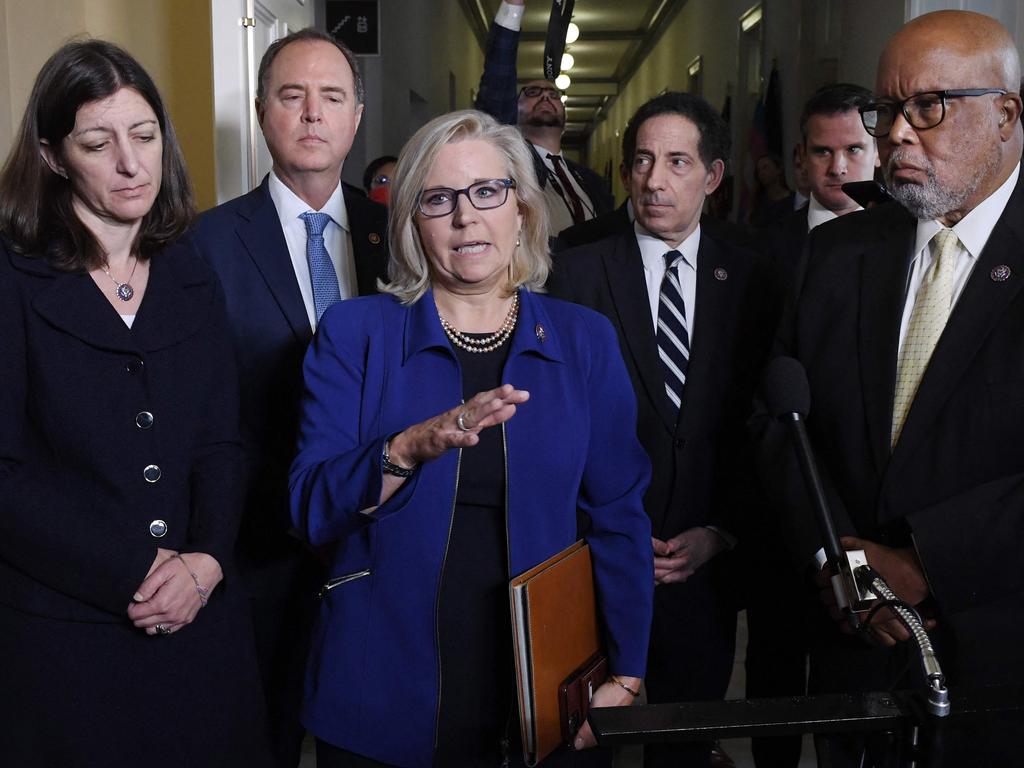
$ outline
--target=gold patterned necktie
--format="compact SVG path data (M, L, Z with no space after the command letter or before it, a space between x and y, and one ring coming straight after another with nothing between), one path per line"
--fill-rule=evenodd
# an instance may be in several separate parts
M895 446L898 441L908 413L932 354L948 320L952 304L955 269L959 237L950 229L942 229L932 238L934 259L925 273L916 297L904 343L899 357L891 429L891 448Z

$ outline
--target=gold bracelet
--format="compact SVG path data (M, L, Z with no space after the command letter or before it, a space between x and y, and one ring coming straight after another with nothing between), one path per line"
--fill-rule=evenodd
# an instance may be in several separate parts
M639 690L634 690L627 685L623 682L616 676L612 675L610 680L626 691L633 697L635 698L639 697Z
M176 553L172 556L178 559L186 569L193 581L201 602L201 607L206 607L208 603L209 593L209 589L204 587L200 584L196 574L188 565L180 553Z

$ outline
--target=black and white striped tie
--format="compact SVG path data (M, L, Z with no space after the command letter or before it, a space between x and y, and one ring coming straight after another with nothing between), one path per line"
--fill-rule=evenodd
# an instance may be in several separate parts
M666 394L677 410L680 406L681 399L686 379L689 355L689 338L685 306L679 274L679 267L683 259L682 254L675 250L671 250L664 254L666 265L666 271L660 287L656 340L665 380Z

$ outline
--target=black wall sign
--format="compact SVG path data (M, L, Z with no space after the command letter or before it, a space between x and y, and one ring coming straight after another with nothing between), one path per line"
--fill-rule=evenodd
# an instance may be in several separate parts
M357 55L366 56L380 56L380 17L379 0L326 0L326 30L337 40L345 45Z

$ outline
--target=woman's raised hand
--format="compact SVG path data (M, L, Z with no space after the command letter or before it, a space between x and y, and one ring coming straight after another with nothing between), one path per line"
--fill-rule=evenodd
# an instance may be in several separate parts
M479 393L465 403L410 427L394 436L389 445L389 460L403 467L410 467L436 459L449 449L469 447L478 444L480 430L504 423L514 416L517 406L527 401L530 395L528 391L515 389L512 384L505 384L497 388Z

